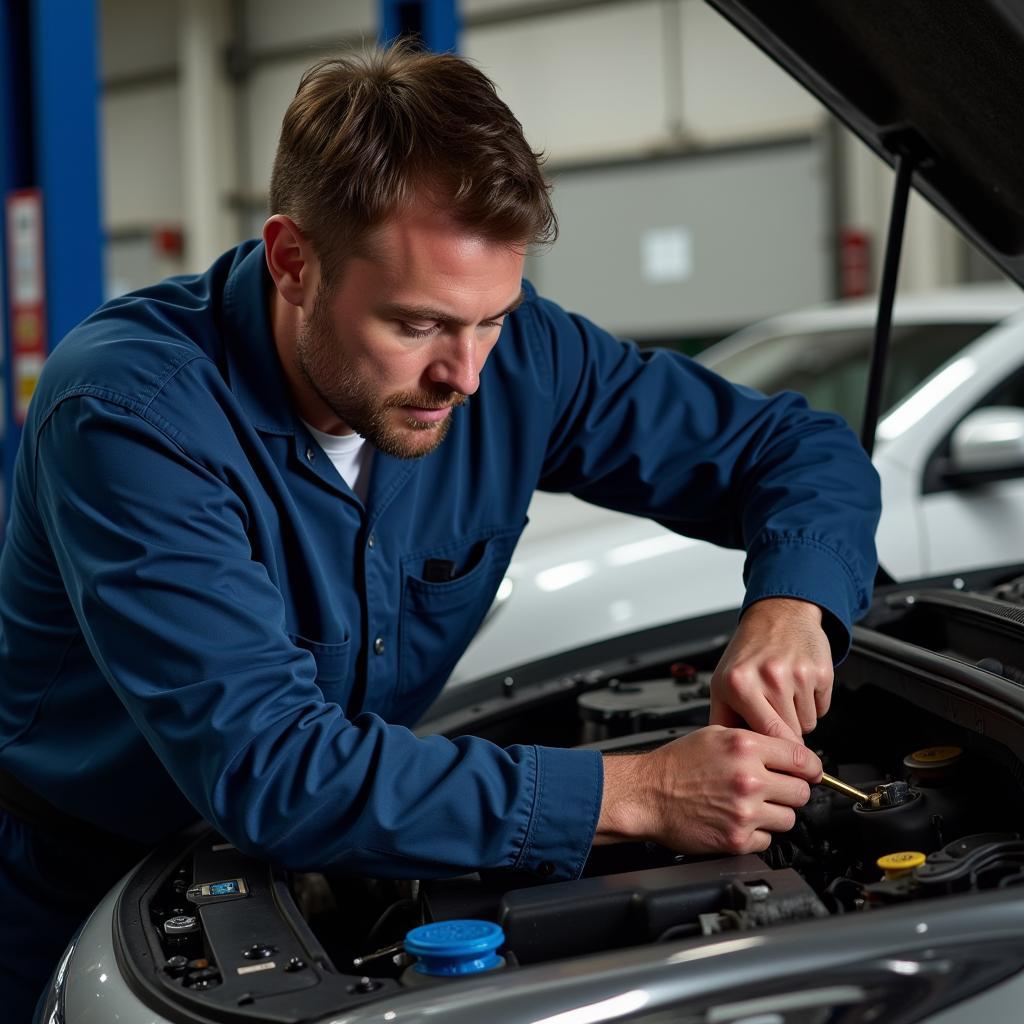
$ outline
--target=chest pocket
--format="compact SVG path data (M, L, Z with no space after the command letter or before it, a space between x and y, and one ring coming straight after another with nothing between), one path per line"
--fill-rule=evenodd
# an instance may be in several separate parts
M289 633L289 638L298 647L310 653L316 664L317 677L316 681L327 701L336 702L344 708L352 689L352 680L350 672L351 652L351 640L346 640L339 643L321 643L296 634Z
M486 615L509 562L523 526L487 532L442 548L407 556L402 561L402 600L399 627L398 690L399 699L394 706L403 721L411 722L425 710L446 680ZM440 581L435 578L438 566L451 567L452 578Z

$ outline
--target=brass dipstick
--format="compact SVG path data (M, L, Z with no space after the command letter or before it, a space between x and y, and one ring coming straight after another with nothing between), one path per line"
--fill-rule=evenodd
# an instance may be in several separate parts
M873 794L869 794L854 787L838 779L823 772L822 774L821 783L847 796L857 800L869 806L875 803L872 799Z

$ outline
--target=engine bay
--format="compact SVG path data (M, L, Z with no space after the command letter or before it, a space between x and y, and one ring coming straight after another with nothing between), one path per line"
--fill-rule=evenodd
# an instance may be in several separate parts
M890 907L1012 887L1024 882L1024 697L1017 674L1024 661L1020 608L1010 592L917 588L884 595L856 633L851 654L837 671L831 711L805 740L820 756L826 771L871 800L815 785L791 832L776 835L766 852L733 857L680 855L650 842L595 847L579 880L552 883L510 871L483 871L452 878L395 881L331 873L286 874L207 838L188 847L145 886L137 940L144 940L161 987L235 1008L258 1004L268 1009L284 995L338 1007L424 984L402 942L410 929L429 923L470 919L496 924L503 930L502 965L507 969L668 942L699 942L824 918L885 913ZM451 699L421 731L477 734L501 744L522 743L588 747L610 754L651 750L707 723L711 674L728 636L710 619L668 644L671 633L571 672L494 680Z
M1014 885L1024 880L1024 844L1017 836L1024 823L1024 788L1007 751L996 752L991 741L874 684L843 686L841 671L832 710L806 742L821 756L826 772L866 792L880 788L898 794L891 806L873 806L817 784L791 832L777 836L765 853L733 857L692 857L646 843L594 848L580 880L545 884L510 872L490 872L395 886L388 904L387 883L378 883L377 920L364 932L348 935L332 930L333 909L310 913L315 930L322 933L338 963L358 961L359 968L401 972L408 961L399 948L405 931L424 922L469 918L491 920L504 928L509 962L523 965L647 943L757 929L815 917L873 911L894 903ZM706 723L711 668L722 651L717 646L683 661L662 662L602 679L593 672L563 722L571 743L610 753L639 752L660 745ZM528 724L513 742L530 742ZM343 900L351 906L353 893L342 890Z

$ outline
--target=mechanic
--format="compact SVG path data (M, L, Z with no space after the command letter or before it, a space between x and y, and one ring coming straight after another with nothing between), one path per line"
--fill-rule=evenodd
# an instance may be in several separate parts
M503 866L558 880L579 875L592 844L643 837L685 852L757 852L792 824L822 766L800 739L828 709L833 666L847 651L851 621L868 607L879 487L871 464L839 417L811 412L794 393L765 399L670 351L641 351L539 296L522 278L525 248L554 236L548 186L515 118L479 71L461 58L397 50L323 62L306 73L284 120L262 240L239 245L199 276L179 277L111 301L73 330L48 359L24 429L0 574L0 906L0 979L7 1021L23 1021L86 912L144 850L200 815L239 848L295 869L336 868L378 876L428 877ZM593 751L495 745L478 738L416 738L409 729L436 697L495 596L537 487L659 520L678 533L747 549L745 610L713 680L712 724L649 754L605 758Z

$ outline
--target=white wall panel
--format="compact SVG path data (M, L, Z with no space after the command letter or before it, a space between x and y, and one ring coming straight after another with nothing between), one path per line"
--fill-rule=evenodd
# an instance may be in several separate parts
M800 133L813 131L825 118L822 105L792 79L719 14L701 0L681 0L678 53L681 64L681 105L683 130L688 138L703 144L719 144L753 138L763 139L777 133Z
M134 227L165 224L180 225L182 214L180 140L180 109L177 85L173 83L104 96L102 114L102 147L104 202L104 223L109 228Z
M229 10L226 0L180 0L180 21L179 92L182 134L180 145L182 172L183 220L185 251L184 265L190 270L201 271L227 248L238 241L237 218L228 203L228 197L235 191L237 147L235 124L235 90L224 66L223 54L228 38Z
M103 79L166 69L177 64L177 0L146 0L145 4L134 0L102 0L100 7L100 56Z
M820 144L807 142L564 172L555 176L553 197L561 232L555 246L531 261L529 274L545 295L611 329L630 336L665 338L726 330L780 311L825 301L831 294L830 238L827 173Z
M179 259L160 252L149 236L115 240L106 246L105 259L105 298L109 299L150 285L172 275L182 273L185 269Z
M522 122L530 143L547 151L553 161L643 151L663 139L666 119L661 6L659 0L637 0L627 3L466 30L461 40L464 54L477 62L496 83L502 96Z
M533 10L545 6L556 7L562 0L459 0L458 9L461 15L467 17L480 13L504 12L527 7Z
M269 188L270 177L284 113L294 96L302 73L318 58L314 55L308 59L270 64L259 67L250 78L249 87L244 97L243 114L247 119L249 145L248 188L255 194L265 193Z
M256 51L311 41L317 41L363 33L371 40L375 37L377 26L377 0L293 0L289 3L283 3L279 0L248 0L245 11L249 47Z

